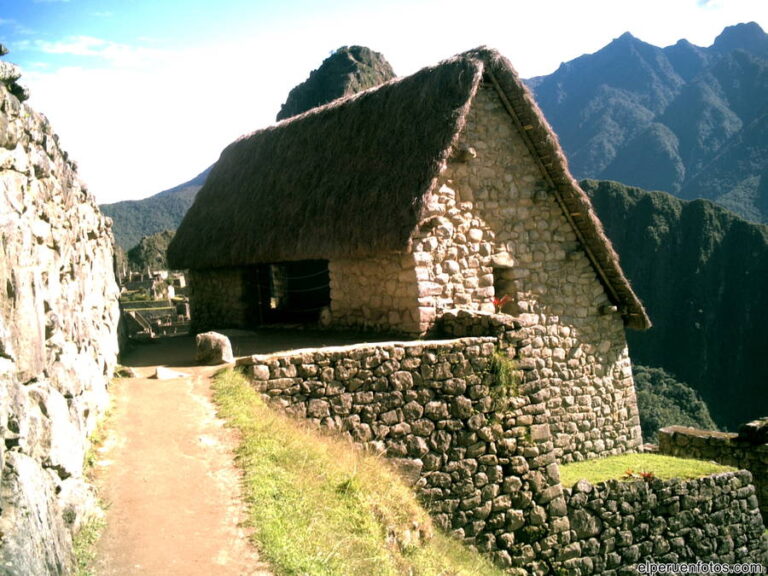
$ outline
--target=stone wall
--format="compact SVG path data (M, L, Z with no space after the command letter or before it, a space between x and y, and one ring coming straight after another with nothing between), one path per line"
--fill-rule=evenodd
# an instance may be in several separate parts
M298 351L239 359L238 364L248 368L254 385L275 405L294 415L342 432L361 445L394 458L411 479L439 525L485 551L503 565L532 568L552 560L569 527L559 481L559 471L546 425L534 423L544 406L535 400L541 391L535 382L500 381L497 372L499 359L514 356L516 346L510 345L500 354L496 338L480 337L441 341L396 342Z
M749 472L740 472L687 481L610 482L593 486L581 481L572 490L563 490L550 428L541 417L546 411L537 381L514 378L505 382L499 375L500 362L514 361L506 366L516 373L522 343L515 335L519 325L505 315L478 316L465 311L445 313L441 323L455 332L488 330L499 337L467 337L443 341L396 342L303 350L242 358L237 364L249 372L254 387L273 405L294 416L341 433L363 447L392 458L412 483L438 525L483 551L515 574L627 574L640 561L669 562L687 561L758 562L764 558L763 526Z
M83 462L88 443L87 439L107 401L107 385L117 358L118 294L113 272L113 246L109 221L101 215L92 196L80 185L73 165L62 150L47 120L11 95L2 77L0 93L0 431L4 441L0 445L0 575L38 575L67 573L71 560L71 536L89 512L90 493L83 475Z
M227 268L225 269L199 270L188 270L191 324L190 331L194 333L204 332L214 328L218 329L247 326L247 300L244 290L243 268Z
M458 254L461 271L445 284L444 295L464 294L461 307L478 310L492 309L491 296L510 298L503 310L519 319L524 327L519 362L526 371L526 379L541 382L543 411L536 423L549 424L558 460L565 462L621 453L641 445L639 418L622 318L614 311L605 290L572 229L498 97L492 87L480 85L456 149L472 152L464 155L465 162L448 162L430 204L442 205L445 215L437 217L433 235L414 245L415 255L424 261L417 266L417 276L429 276L432 282L441 283L439 272L448 266L439 256L419 256L419 248L426 249L428 240L437 235L441 242L434 250ZM450 303L441 297L434 301L437 316Z
M663 427L659 432L659 450L662 454L715 461L722 464L749 470L753 476L760 508L764 520L768 523L768 417L742 425L738 433L708 431L679 426Z
M334 326L347 327L410 334L417 334L425 332L421 328L419 310L416 305L417 295L417 286L414 262L411 255L383 255L377 258L349 260L330 260L329 267L331 294L331 308Z
M593 575L611 576L631 573L626 570L640 563L650 562L667 564L704 562L765 564L768 559L768 540L758 508L751 476L746 470L690 480L662 480L624 482L616 480L592 485L583 480L564 492L570 521L570 544L560 550L557 558L570 576Z

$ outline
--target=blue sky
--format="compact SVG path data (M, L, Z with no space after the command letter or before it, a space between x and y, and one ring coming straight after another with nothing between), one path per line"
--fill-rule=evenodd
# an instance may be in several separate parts
M79 164L81 175L100 203L145 197L186 181L215 161L223 148L237 136L271 124L289 90L308 76L334 48L359 43L383 53L401 76L482 43L498 49L508 57L524 77L552 73L560 63L597 50L626 31L647 42L664 47L682 38L707 47L725 26L754 20L768 31L768 0L392 0L385 2L330 0L0 0L0 39L11 51L7 59L23 68L22 82L32 90L31 106L48 116L64 147Z

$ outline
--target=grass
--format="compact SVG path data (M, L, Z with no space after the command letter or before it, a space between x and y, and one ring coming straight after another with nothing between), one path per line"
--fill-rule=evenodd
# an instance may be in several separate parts
M502 411L507 407L509 398L519 396L520 372L517 364L515 360L511 359L504 353L497 350L494 354L491 360L491 371L494 376L494 385L491 390L491 395L495 401L495 410Z
M371 576L501 576L503 572L477 553L433 529L427 512L417 502L411 489L405 485L382 458L357 450L350 442L317 431L266 406L241 374L230 369L220 372L214 380L214 398L221 416L241 434L236 461L243 471L244 497L247 503L254 542L277 575L346 576L352 574Z
M92 567L96 554L96 545L105 526L105 520L103 515L95 515L82 524L77 532L73 536L73 548L75 564L73 576L97 576ZM84 457L83 473L86 478L93 482L93 472L95 464L99 456L98 451L106 439L106 426L112 411L108 408L99 421L95 429L89 437L90 445ZM99 506L104 509L103 502L99 501Z
M90 520L84 524L73 538L73 545L75 560L74 576L97 576L92 567L96 554L96 545L106 524L102 517L97 517Z
M570 487L583 478L593 484L613 479L628 479L632 477L638 477L644 473L651 473L654 478L665 479L679 478L686 479L697 478L717 473L735 471L735 468L721 465L712 462L654 454L626 454L622 455L561 465L560 470L561 483L566 487ZM627 474L631 471L633 476Z

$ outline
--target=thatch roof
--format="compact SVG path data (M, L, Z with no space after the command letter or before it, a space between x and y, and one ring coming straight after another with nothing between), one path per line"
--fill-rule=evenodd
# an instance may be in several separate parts
M223 152L182 223L167 253L172 268L213 268L302 259L356 258L409 250L410 237L421 219L422 207L461 132L472 98L483 78L492 82L555 194L608 291L632 328L649 328L650 321L619 266L618 258L592 209L590 201L570 174L557 138L509 61L494 51L481 48L460 55L408 77L395 80L356 95L336 101L237 140Z

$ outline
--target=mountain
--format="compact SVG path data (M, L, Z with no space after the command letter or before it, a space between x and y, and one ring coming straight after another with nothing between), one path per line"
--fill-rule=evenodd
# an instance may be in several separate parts
M148 236L143 237L138 244L128 251L126 257L129 269L133 271L162 270L167 268L167 259L166 254L168 246L174 235L174 231L167 230Z
M706 198L719 203L745 218L759 222L768 222L768 160L768 36L755 22L725 28L710 47L698 47L684 40L665 48L650 45L626 33L599 51L562 64L553 74L528 80L540 106L559 137L575 176L615 180L645 188L663 190L685 199Z
M115 236L116 243L126 251L138 244L143 237L152 235L167 230L175 230L192 204L197 193L204 183L212 167L211 166L191 180L173 188L164 191L142 200L128 201L100 205L101 211L113 220L113 232Z
M663 427L673 425L688 426L708 430L717 430L718 427L712 418L708 407L699 394L689 386L679 381L662 369L633 364L633 375L637 396L643 440L654 443L658 442L658 430Z
M581 182L621 259L623 268L655 325L647 332L627 332L632 362L663 369L689 385L703 397L719 425L732 429L741 423L768 414L768 363L764 360L768 346L768 227L749 222L706 200L683 201L663 192L650 192L616 183L587 180Z
M360 46L343 46L322 62L319 68L311 72L308 79L291 90L286 101L277 115L278 121L291 117L336 99L351 95L395 78L394 71L382 54Z
M336 99L370 88L395 77L392 67L381 54L361 46L343 46L327 58L317 70L312 71L306 81L292 89L277 116L277 120L287 118ZM137 245L142 238L168 230L176 230L213 166L211 166L190 181L142 200L121 202L101 205L102 212L113 219L113 229L117 244L127 251Z

